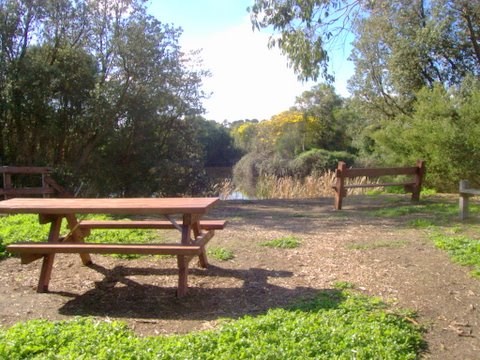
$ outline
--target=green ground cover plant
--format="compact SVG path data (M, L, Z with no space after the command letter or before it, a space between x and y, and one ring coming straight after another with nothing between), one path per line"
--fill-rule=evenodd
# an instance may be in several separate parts
M270 309L267 313L257 316L246 316L237 320L224 320L217 329L181 335L146 337L137 337L124 323L113 321L107 322L94 320L90 318L77 318L73 320L52 322L44 320L35 320L17 324L7 329L0 329L0 358L15 360L40 359L246 359L361 359L416 359L423 348L422 329L377 299L357 294L350 290L327 290L319 293L314 299L302 301L291 307Z
M222 261L226 261L230 260L234 258L234 254L231 250L221 247L209 247L207 250L207 254L218 260Z
M480 240L471 238L464 235L452 235L436 233L432 233L431 237L437 247L446 251L450 256L453 261L461 265L472 267L471 275L480 278Z
M406 240L398 240L394 241L388 240L379 240L365 244L354 243L347 247L350 249L355 250L368 250L384 248L400 248L406 246L407 242Z
M279 248L288 249L297 248L301 243L300 239L294 236L287 236L275 239L261 243L262 246L265 246L275 248Z

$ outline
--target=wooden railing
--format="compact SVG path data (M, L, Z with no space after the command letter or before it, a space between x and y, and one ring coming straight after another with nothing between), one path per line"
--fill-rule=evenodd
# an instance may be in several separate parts
M335 196L335 208L339 211L342 207L342 200L347 194L347 190L353 188L370 188L390 186L403 186L405 191L412 193L412 201L419 201L422 183L425 173L425 162L418 159L416 166L410 167L380 168L348 168L344 162L340 161L336 171L336 182L333 187L336 193ZM379 182L363 184L345 184L345 180L348 178L356 178L360 177L373 178L379 178L385 176L396 176L399 175L406 175L411 177L404 181L382 182L384 183Z
M71 197L72 195L64 188L57 183L51 176L53 170L48 167L28 167L6 166L0 166L0 173L2 176L2 186L0 189L0 198L7 199L17 197L34 197L38 196L47 197Z

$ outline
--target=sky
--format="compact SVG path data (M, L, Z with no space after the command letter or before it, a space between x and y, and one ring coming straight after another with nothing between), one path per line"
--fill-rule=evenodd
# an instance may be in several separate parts
M265 120L288 109L295 104L296 97L301 95L303 91L309 90L316 84L312 82L304 83L298 81L293 69L289 68L287 58L277 49L269 49L267 45L269 33L253 31L247 10L254 0L151 0L148 7L150 13L163 23L172 24L183 29L180 44L184 50L202 49L200 56L203 61L203 67L211 72L211 76L203 80L203 90L212 95L202 103L206 111L205 118L219 122L249 119ZM349 54L349 44L339 46L331 57L332 69L336 77L335 89L339 95L348 96L346 81L353 73L353 67L347 59Z

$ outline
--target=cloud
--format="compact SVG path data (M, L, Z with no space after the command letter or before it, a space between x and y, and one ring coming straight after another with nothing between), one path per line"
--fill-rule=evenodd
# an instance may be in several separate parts
M267 49L268 35L257 31L253 32L248 17L240 24L226 29L221 32L211 34L206 37L199 37L183 35L182 46L187 49L203 49L201 53L205 68L211 70L212 76L204 81L204 91L214 93L203 103L207 111L206 118L220 122L225 120L232 121L242 119L254 119L263 120L290 108L294 104L295 100L302 92L311 88L313 84L298 81L292 69L288 68L286 57L280 54L279 49Z

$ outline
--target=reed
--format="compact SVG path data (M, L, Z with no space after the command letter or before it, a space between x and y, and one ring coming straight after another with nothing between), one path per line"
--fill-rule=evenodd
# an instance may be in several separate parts
M213 188L213 194L223 200L228 199L236 190L236 188L231 178L226 178L221 181L221 182L214 185Z
M256 197L263 199L292 199L305 198L328 197L334 196L334 191L332 187L336 180L335 171L327 171L325 172L308 176L303 179L292 177L279 177L272 175L266 175L261 177L257 183L257 190ZM358 195L377 190L382 191L381 187L377 188L363 189L361 188L349 189L349 194ZM361 184L372 183L371 179L365 178L356 178L348 179L348 184Z
M281 177L273 175L264 175L259 178L256 187L256 192L254 196L250 195L249 198L266 199L299 199L325 197L330 197L334 196L334 191L332 187L336 180L335 172L330 170L325 172L313 174L302 179L294 177ZM214 185L208 195L218 196L221 200L229 199L235 192L239 191L236 187L232 179L227 178ZM359 195L374 191L382 191L383 187L365 189L359 188L349 189L347 194ZM366 177L356 178L347 179L346 184L363 184L372 183L372 180Z

